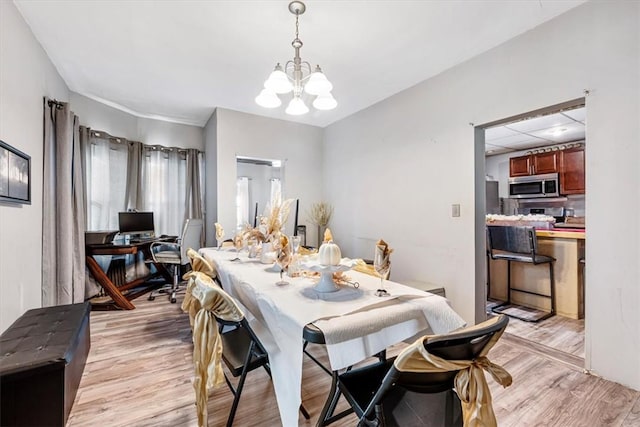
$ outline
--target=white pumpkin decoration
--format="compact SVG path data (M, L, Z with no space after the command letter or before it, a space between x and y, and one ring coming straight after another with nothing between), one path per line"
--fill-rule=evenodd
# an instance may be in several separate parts
M331 241L322 244L319 249L318 258L319 263L323 265L339 265L341 258L341 252L339 246Z

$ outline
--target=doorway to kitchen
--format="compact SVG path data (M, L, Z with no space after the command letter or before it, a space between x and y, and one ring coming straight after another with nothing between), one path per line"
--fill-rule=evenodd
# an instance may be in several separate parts
M585 98L575 100L489 123L476 127L476 143L484 147L484 156L481 161L480 147L476 148L476 162L484 162L485 179L484 188L485 198L484 217L476 222L485 226L513 227L526 226L535 227L536 253L553 257L553 288L547 264L517 262L493 259L488 242L483 249L485 280L484 304L487 314L502 312L511 316L507 332L510 339L580 367L585 367L584 269L585 263L585 183L586 115Z

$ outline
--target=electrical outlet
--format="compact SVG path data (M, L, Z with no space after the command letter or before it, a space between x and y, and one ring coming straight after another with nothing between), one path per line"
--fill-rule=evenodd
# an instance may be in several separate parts
M460 217L460 204L452 204L452 217Z

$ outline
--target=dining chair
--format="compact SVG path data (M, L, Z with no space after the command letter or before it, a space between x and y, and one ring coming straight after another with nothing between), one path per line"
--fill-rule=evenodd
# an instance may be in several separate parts
M191 277L186 291L190 300L199 307L193 322L194 353L196 404L198 412L199 426L207 426L207 400L210 389L224 381L234 396L233 402L227 420L227 427L232 426L248 372L263 368L271 378L268 354L247 319L241 306L219 286L212 286L213 280L199 273ZM240 377L235 388L222 368L221 362L223 362L233 377ZM306 419L311 418L302 405L300 410ZM183 306L183 310L188 311L190 307Z
M318 418L317 426L320 427L331 424L348 415L353 413L353 408L348 408L343 410L336 414L335 412L341 393L338 384L339 371L330 369L330 367L326 366L315 356L308 349L308 344L327 345L323 331L314 324L309 322L303 329L303 353L332 378L328 396ZM386 361L386 348L373 356L381 362ZM345 369L348 371L353 368L350 366Z
M151 244L150 250L154 264L155 263L166 265L172 267L173 271L173 282L169 288L162 288L156 291L151 292L148 298L150 300L155 299L156 293L168 293L172 304L176 302L176 295L180 281L180 273L182 266L188 265L190 261L186 251L190 248L199 248L203 227L203 220L190 218L185 220L182 233L176 243L164 242L155 242ZM160 249L155 251L156 246Z
M490 393L483 370L490 372L494 379L505 387L511 384L511 376L501 367L490 362L486 356L505 330L509 320L506 315L499 315L477 325L447 334L422 337L404 350L395 358L346 372L338 376L338 387L359 418L358 426L459 426L470 425L496 426L495 416L493 412Z
M191 272L199 272L204 274L208 276L213 279L216 283L220 284L218 275L215 266L196 251L192 248L188 248L186 253L190 263L191 270L183 275L183 280L188 280Z

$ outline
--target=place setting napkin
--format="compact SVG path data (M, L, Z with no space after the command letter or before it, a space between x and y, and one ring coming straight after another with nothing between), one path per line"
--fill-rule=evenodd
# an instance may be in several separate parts
M390 260L390 256L393 251L384 240L380 239L376 244L374 256L374 268L381 278L381 287L376 292L376 296L388 296L389 294L383 286L383 281L388 278L391 265Z

